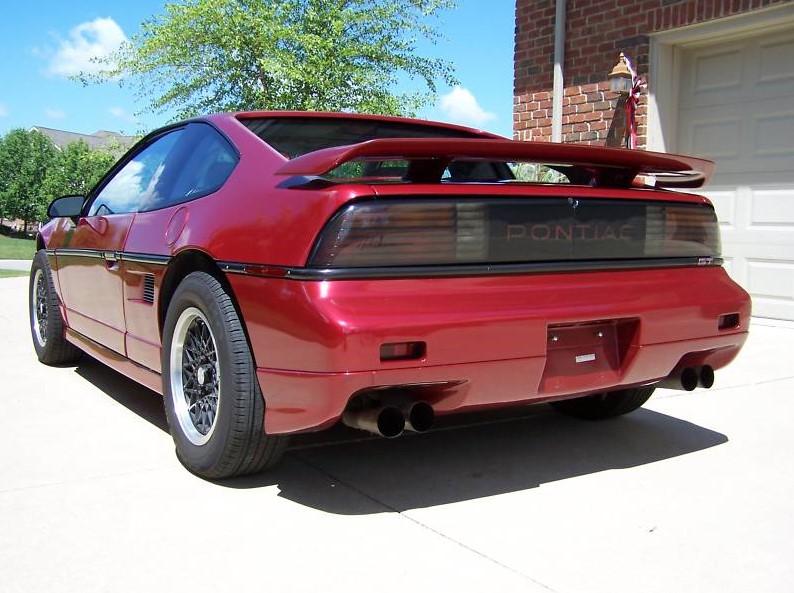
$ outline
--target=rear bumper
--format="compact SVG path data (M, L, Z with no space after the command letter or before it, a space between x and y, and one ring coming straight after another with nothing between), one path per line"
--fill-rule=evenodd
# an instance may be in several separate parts
M230 275L229 279L243 313L257 365L257 374L267 404L266 429L270 434L319 429L337 422L353 394L379 387L414 385L440 414L475 408L544 401L661 380L682 365L723 367L737 355L746 338L750 314L750 297L719 268L660 269L510 277L308 282ZM380 361L381 344L405 341L425 341L426 353L420 361ZM739 326L718 330L718 317L738 312ZM590 338L605 329L604 345Z

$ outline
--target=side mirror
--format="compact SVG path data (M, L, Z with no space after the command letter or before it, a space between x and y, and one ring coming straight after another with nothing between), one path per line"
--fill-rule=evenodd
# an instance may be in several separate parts
M75 218L80 216L85 198L84 196L76 195L71 196L64 196L57 198L50 203L46 214L51 218L66 217Z

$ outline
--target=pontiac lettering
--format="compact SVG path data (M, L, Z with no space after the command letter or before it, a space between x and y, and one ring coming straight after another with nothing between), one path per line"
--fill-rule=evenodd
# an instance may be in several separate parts
M585 240L608 241L632 241L633 226L629 224L618 225L591 223L568 223L558 224L536 223L529 223L525 224L507 224L506 241L518 240L549 241L554 240L558 241Z

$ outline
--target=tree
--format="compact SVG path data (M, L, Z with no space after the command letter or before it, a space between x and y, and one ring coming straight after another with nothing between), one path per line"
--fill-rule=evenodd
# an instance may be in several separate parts
M0 143L0 205L2 217L23 219L26 230L29 222L40 220L44 217L49 199L43 191L43 182L49 169L56 159L56 149L47 137L36 131L27 131L23 129L14 129L7 133Z
M112 55L100 61L106 68L98 74L80 74L83 83L117 80L137 85L140 95L154 112L173 110L180 119L208 112L262 109L289 110L329 110L411 115L432 98L438 78L451 85L456 83L449 62L417 55L418 40L424 39L435 43L440 35L426 20L455 5L452 0L195 0L165 5L165 14L143 22L142 31ZM422 90L398 95L393 88L405 77L420 83Z
M86 195L89 191L111 167L116 160L115 156L109 152L102 150L92 150L84 141L77 141L69 144L59 153L53 165L48 171L43 184L43 192L51 199L58 196L67 195Z

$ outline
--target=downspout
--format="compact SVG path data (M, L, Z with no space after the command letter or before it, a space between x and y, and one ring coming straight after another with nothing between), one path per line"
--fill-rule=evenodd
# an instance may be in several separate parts
M554 40L554 60L552 106L552 142L562 142L562 108L564 88L563 68L564 60L565 34L566 0L556 0L556 10Z

